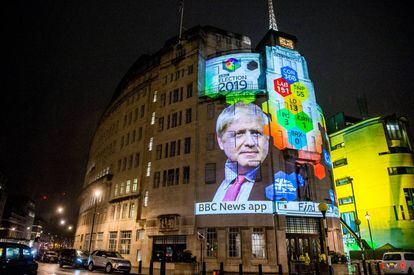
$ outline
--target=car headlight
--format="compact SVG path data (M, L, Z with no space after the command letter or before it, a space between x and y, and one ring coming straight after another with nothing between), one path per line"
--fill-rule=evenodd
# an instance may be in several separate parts
M80 258L76 258L76 262L81 263L82 263L82 259Z

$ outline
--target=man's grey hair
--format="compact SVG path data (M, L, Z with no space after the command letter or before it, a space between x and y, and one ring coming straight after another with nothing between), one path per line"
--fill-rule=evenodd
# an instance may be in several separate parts
M247 104L242 102L238 102L227 107L222 111L217 119L216 124L216 130L217 136L221 138L223 134L229 126L236 119L240 117L240 114L251 116L256 116L258 120L263 126L269 124L269 119L267 115L262 111L260 107L252 103Z

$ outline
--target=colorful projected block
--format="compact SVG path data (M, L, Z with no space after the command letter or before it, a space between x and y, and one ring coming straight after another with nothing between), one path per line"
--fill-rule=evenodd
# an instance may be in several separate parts
M295 115L295 125L301 130L306 133L312 130L313 130L313 122L311 118L305 113L303 112L301 112Z
M306 134L296 127L293 127L288 133L288 140L291 145L296 149L300 149L306 146L307 145Z
M239 59L235 58L230 58L223 62L223 69L229 72L233 72L237 69L241 67L241 61Z
M297 98L292 95L290 95L285 97L285 108L289 110L291 113L296 114L300 112L302 112L303 108L301 103Z
M290 86L287 80L286 80L282 78L279 78L274 80L274 90L278 93L284 97L290 95L291 93Z
M296 181L292 181L290 177L282 171L280 171L274 174L274 183L266 187L265 190L266 197L271 200L282 200L291 201L296 200L297 196L297 186Z
M282 66L281 71L282 77L290 83L288 84L291 84L298 81L298 77L297 72L293 69L287 66L283 67Z
M295 126L295 121L294 116L289 110L285 109L282 109L277 112L277 120L280 125L284 128L289 130L290 129Z
M319 163L313 166L314 168L314 173L315 177L316 177L321 180L321 179L325 178L326 174L325 173L325 167L321 164Z
M299 82L294 82L296 83L291 84L291 89L292 95L302 102L307 100L309 96L309 92L307 88L303 83Z

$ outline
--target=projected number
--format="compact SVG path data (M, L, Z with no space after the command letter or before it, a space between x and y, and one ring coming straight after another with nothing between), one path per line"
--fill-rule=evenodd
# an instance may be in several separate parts
M242 90L248 89L247 88L247 83L245 80L240 80L240 81L221 83L219 83L219 90L220 92L225 91Z

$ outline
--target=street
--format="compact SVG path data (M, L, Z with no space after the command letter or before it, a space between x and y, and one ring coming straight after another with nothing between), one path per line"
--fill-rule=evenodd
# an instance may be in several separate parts
M60 268L58 264L56 263L46 263L38 262L39 266L38 267L38 275L53 275L74 274L78 275L95 274L106 274L102 271L98 270L99 271L90 272L84 269L75 269L71 267L67 266ZM120 273L114 273L117 274L122 274Z

